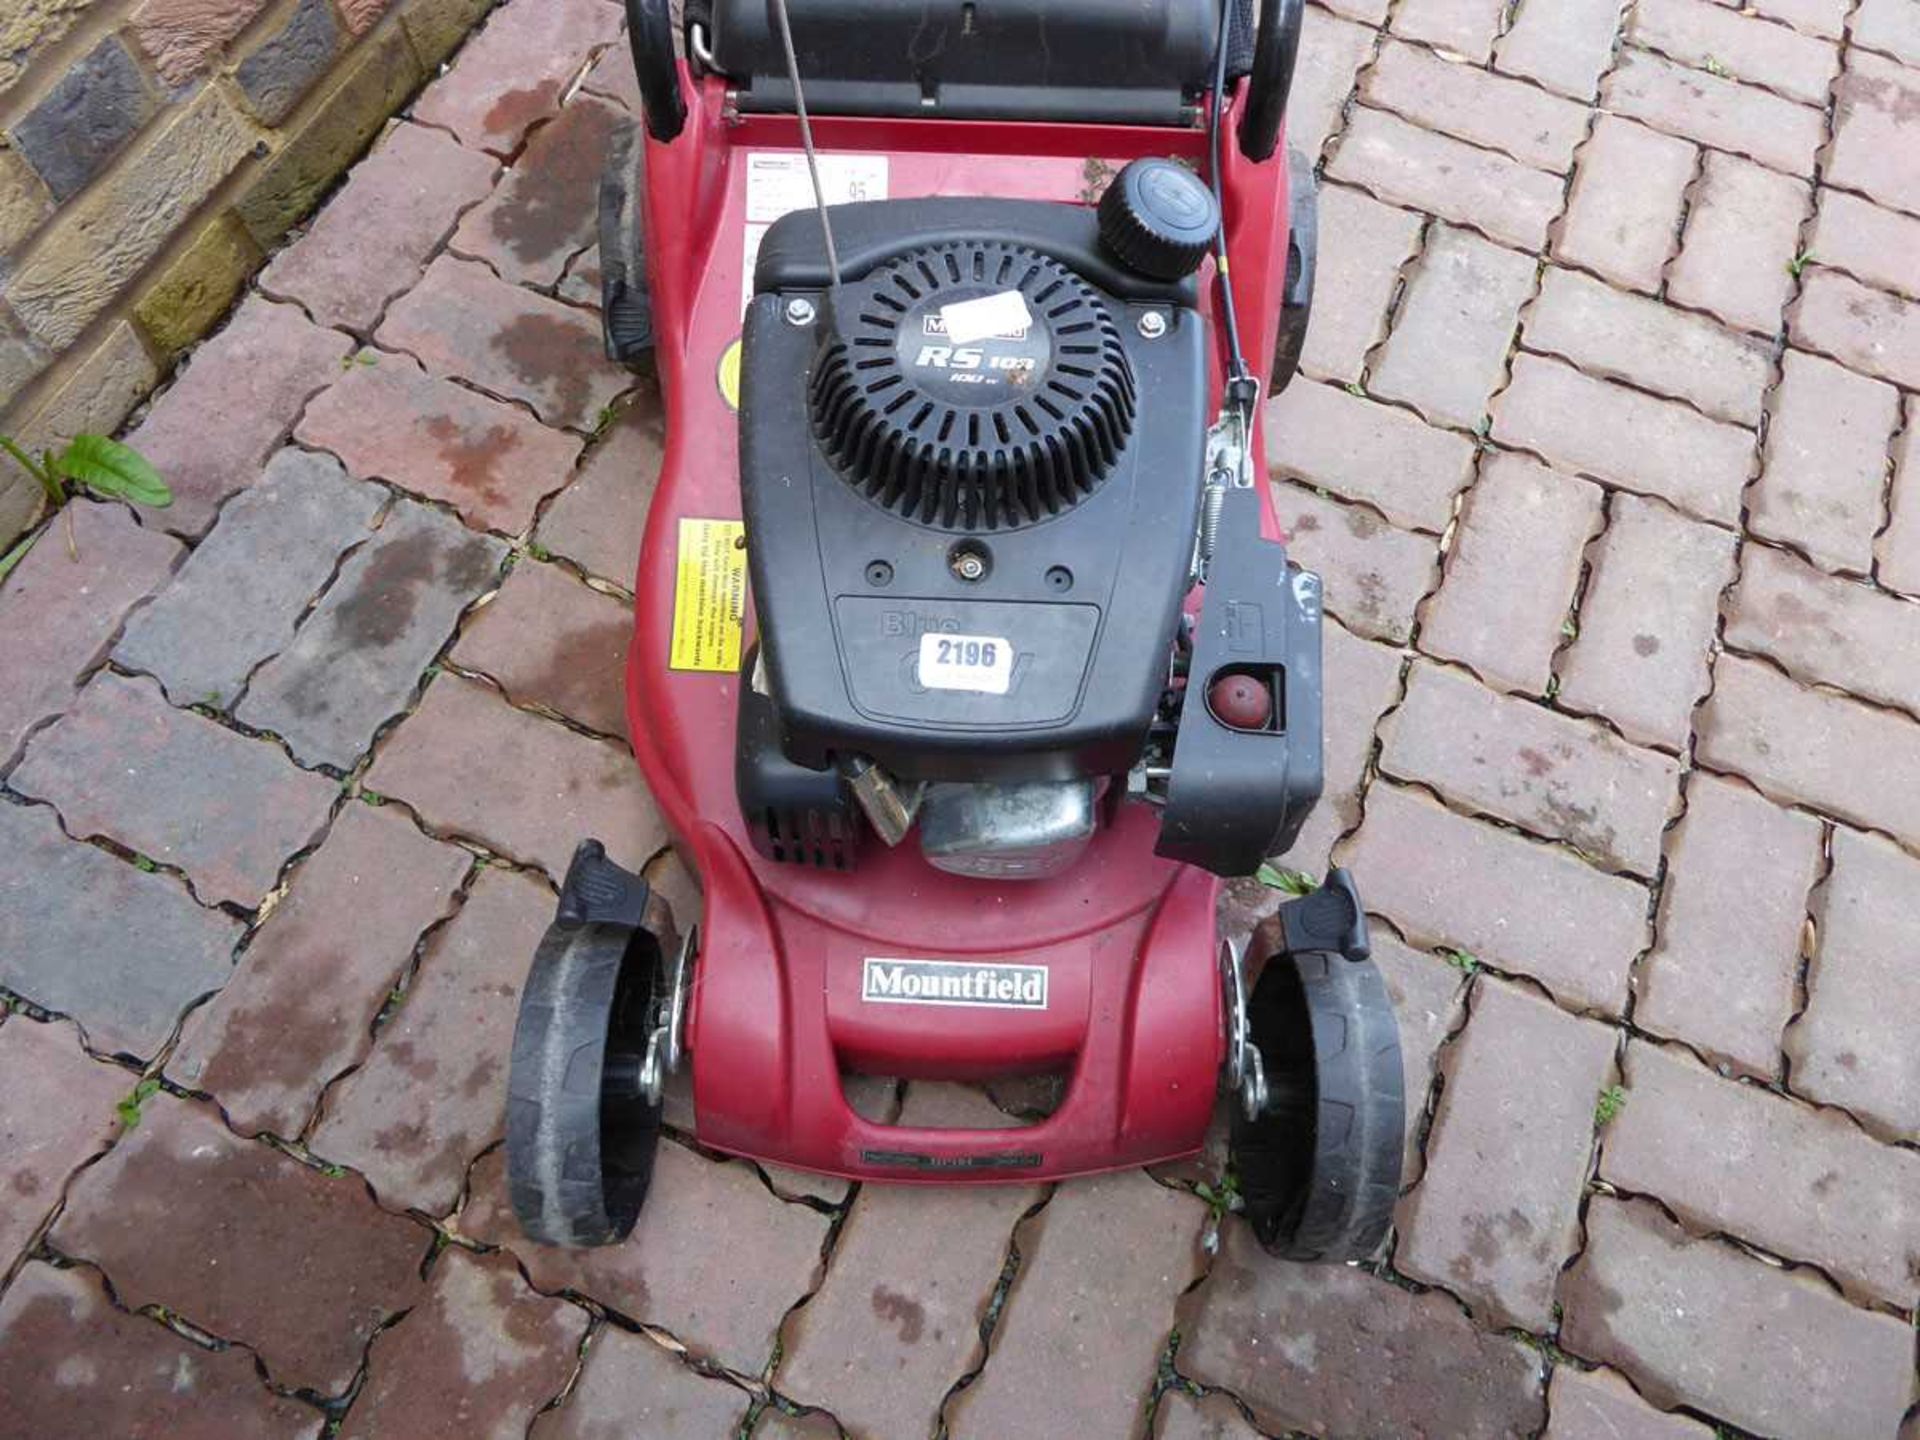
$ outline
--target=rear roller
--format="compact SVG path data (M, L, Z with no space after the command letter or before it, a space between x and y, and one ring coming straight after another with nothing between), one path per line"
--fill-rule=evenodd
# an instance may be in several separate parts
M632 1229L648 1190L660 1133L657 1032L663 1027L666 997L658 939L638 921L649 893L644 882L613 865L593 841L578 851L562 894L559 918L548 928L536 951L520 1003L511 1061L505 1147L512 1206L526 1235L541 1243L580 1247L615 1243Z
M1343 950L1280 948L1268 960L1245 1006L1243 1075L1231 1132L1232 1154L1248 1221L1268 1252L1293 1261L1343 1262L1364 1259L1376 1252L1390 1225L1401 1179L1405 1096L1398 1028L1382 975L1367 955L1363 923ZM1297 902L1293 919L1331 908L1335 894L1351 895L1350 883L1336 870L1337 882Z

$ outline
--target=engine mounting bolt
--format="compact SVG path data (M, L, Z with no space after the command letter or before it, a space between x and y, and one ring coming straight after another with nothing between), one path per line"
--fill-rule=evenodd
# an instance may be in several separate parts
M1160 311L1150 310L1142 314L1137 323L1138 332L1144 338L1151 340L1159 338L1165 334L1168 328L1167 318Z
M795 297L788 300L785 309L785 317L788 323L797 326L811 325L816 317L816 308L811 301L803 297Z

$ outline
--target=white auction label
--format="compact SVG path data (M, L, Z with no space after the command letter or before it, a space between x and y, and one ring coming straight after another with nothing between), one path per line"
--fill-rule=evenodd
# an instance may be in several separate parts
M920 682L927 688L1004 695L1010 688L1014 654L1012 645L1005 637L933 633L926 633L920 637L918 667Z
M1031 316L1023 294L1017 290L1008 290L972 299L948 304L940 308L941 326L947 339L955 345L970 345L987 338L1025 340L1031 327Z

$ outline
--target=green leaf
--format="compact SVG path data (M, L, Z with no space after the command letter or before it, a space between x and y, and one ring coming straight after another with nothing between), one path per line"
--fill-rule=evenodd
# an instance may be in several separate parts
M1627 1100L1627 1093L1621 1085L1613 1085L1599 1092L1595 1110L1595 1121L1597 1127L1604 1127L1617 1117Z
M1268 887L1279 889L1293 896L1303 896L1312 892L1315 887L1311 878L1300 872L1263 863L1256 872L1256 878Z
M81 434L51 460L55 474L68 478L102 497L122 499L159 509L172 504L172 493L153 466L133 448L97 434Z
M4 581L11 572L24 558L37 539L37 533L24 537L0 558L0 583Z

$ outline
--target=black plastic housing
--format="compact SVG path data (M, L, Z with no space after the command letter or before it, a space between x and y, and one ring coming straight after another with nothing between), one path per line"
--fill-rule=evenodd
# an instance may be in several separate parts
M1234 488L1226 494L1200 615L1193 631L1193 648L1156 853L1227 876L1252 875L1262 862L1289 849L1323 787L1322 591L1319 576L1289 564L1284 545L1261 538L1258 490ZM1232 728L1213 714L1206 697L1216 679L1232 672L1264 677L1274 688L1273 720L1266 729L1251 731Z
M832 325L816 215L800 213L775 224L764 241L745 327L740 428L741 478L755 608L785 756L802 767L825 770L839 755L865 754L906 781L1060 779L1124 772L1136 762L1164 686L1197 524L1207 413L1205 324L1191 307L1192 281L1160 285L1125 272L1100 250L1094 216L1084 209L1038 202L929 200L836 207L833 213L847 290L884 260L950 236L1024 244L1059 261L1101 293L1145 404L1132 433L1100 485L1065 512L1012 528L968 531L906 518L860 492L830 463L814 436L807 391L822 331ZM924 688L918 676L919 639L926 631L1007 637L1017 658L1006 695ZM986 573L969 581L955 571L957 545L983 550ZM787 300L798 292L815 304L819 319L801 326L786 319ZM1155 339L1142 338L1137 321L1149 305L1167 322Z

